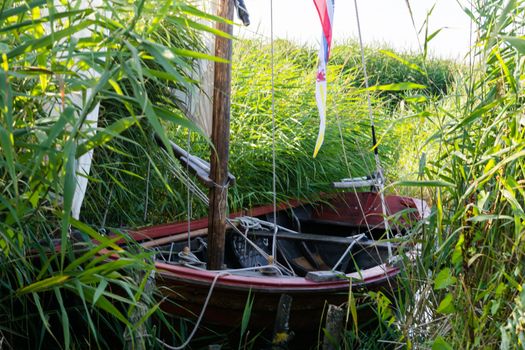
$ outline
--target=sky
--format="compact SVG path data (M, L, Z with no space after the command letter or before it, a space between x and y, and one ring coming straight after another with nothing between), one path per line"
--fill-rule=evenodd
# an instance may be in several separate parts
M421 52L420 46L424 41L424 29L419 35L419 45L417 32L425 21L428 12L434 6L429 22L429 34L441 28L440 32L429 44L430 56L463 60L469 48L470 26L470 20L456 0L409 0L417 30L413 26L407 5L405 0L357 0L362 36L365 44L380 44L398 50L404 51ZM274 37L288 39L301 43L318 44L321 36L321 28L313 0L273 0L274 30ZM270 37L271 12L270 7L271 0L244 0L250 14L251 24L248 28L236 27L236 34L241 37L250 38L260 36ZM335 43L351 38L358 39L358 34L354 4L354 0L335 0L335 8L333 30Z

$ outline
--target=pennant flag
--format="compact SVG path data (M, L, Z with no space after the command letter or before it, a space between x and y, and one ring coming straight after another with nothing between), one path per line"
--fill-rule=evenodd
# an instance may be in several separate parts
M326 66L329 58L332 38L332 31L334 7L334 0L314 0L320 19L322 27L322 31L321 46L319 52L319 60L316 78L316 100L320 117L320 124L319 131L314 151L313 157L315 158L324 140L326 112L326 96L327 92L326 75Z

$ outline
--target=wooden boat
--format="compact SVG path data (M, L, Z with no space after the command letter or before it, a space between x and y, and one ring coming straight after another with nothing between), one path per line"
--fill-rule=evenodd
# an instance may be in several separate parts
M185 152L179 152L178 157L210 188L209 199L210 217L191 222L189 231L187 222L154 226L130 232L130 236L145 248L155 251L156 267L156 285L164 295L162 307L167 311L179 316L195 317L206 324L234 327L240 324L246 306L253 297L251 312L251 326L258 330L273 328L276 316L286 309L284 325L289 320L289 328L295 331L315 331L322 317L326 304L339 305L348 301L350 291L355 294L358 305L364 300L358 298L358 292L377 291L392 295L397 290L400 267L395 263L398 247L393 243L384 239L403 234L419 219L424 216L424 204L417 199L395 196L384 196L381 191L383 182L380 166L377 176L359 181L368 186L377 186L378 192L360 192L354 191L323 196L316 203L303 203L295 201L281 205L274 211L273 206L261 207L226 217L226 192L232 178L227 171L229 130L231 66L217 61L215 66L212 141L214 148L211 164L195 159ZM217 36L216 56L231 61L231 39ZM218 16L233 20L233 2L224 0L219 3ZM231 24L220 22L217 29L232 35ZM363 308L359 314L360 322L369 318L370 308ZM377 164L379 163L374 130L372 122L373 145ZM291 303L281 303L282 296L291 297ZM159 141L166 147L171 147L165 138ZM397 219L388 221L386 216Z
M270 249L273 232L273 207L269 206L231 215L230 219L237 227L226 232L225 266L220 270L206 270L208 218L191 221L190 247L192 254L187 250L188 222L183 222L149 227L130 232L130 236L145 247L156 251L156 284L166 298L162 306L167 311L176 315L195 317L204 310L203 319L204 324L231 327L239 326L249 296L253 297L250 325L256 329L272 329L281 295L285 294L291 296L290 329L295 331L316 330L327 304L339 305L347 302L350 284L354 292L379 291L390 294L397 291L397 277L400 271L389 255L389 246L396 255L396 244L379 240L386 235L379 193L369 192L354 192L325 196L322 202L310 203L291 202L280 206L276 214L277 224L277 260L283 264L276 268L266 260L271 253ZM389 214L398 214L397 224L391 223L395 234L402 234L425 213L422 203L418 199L396 196L386 196ZM364 308L359 315L360 321L366 321L371 310ZM246 236L256 247L247 243Z

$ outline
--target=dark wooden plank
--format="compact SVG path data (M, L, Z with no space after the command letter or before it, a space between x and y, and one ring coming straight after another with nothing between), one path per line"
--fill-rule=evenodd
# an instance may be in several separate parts
M344 323L345 309L334 305L329 305L325 327L325 334L323 342L323 350L335 350L340 349L340 345L344 327Z
M272 349L280 350L281 349L287 349L287 345L291 338L289 326L289 322L293 299L290 295L282 294L279 301L276 314L274 329L272 344Z

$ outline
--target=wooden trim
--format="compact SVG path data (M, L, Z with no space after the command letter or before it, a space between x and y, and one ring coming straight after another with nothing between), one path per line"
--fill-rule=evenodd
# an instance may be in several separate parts
M183 241L187 239L188 235L180 233L176 235L170 236L148 241L141 243L141 246L145 248L150 248L155 246L159 246L164 244ZM190 238L205 236L208 234L208 228L204 228L190 232Z

